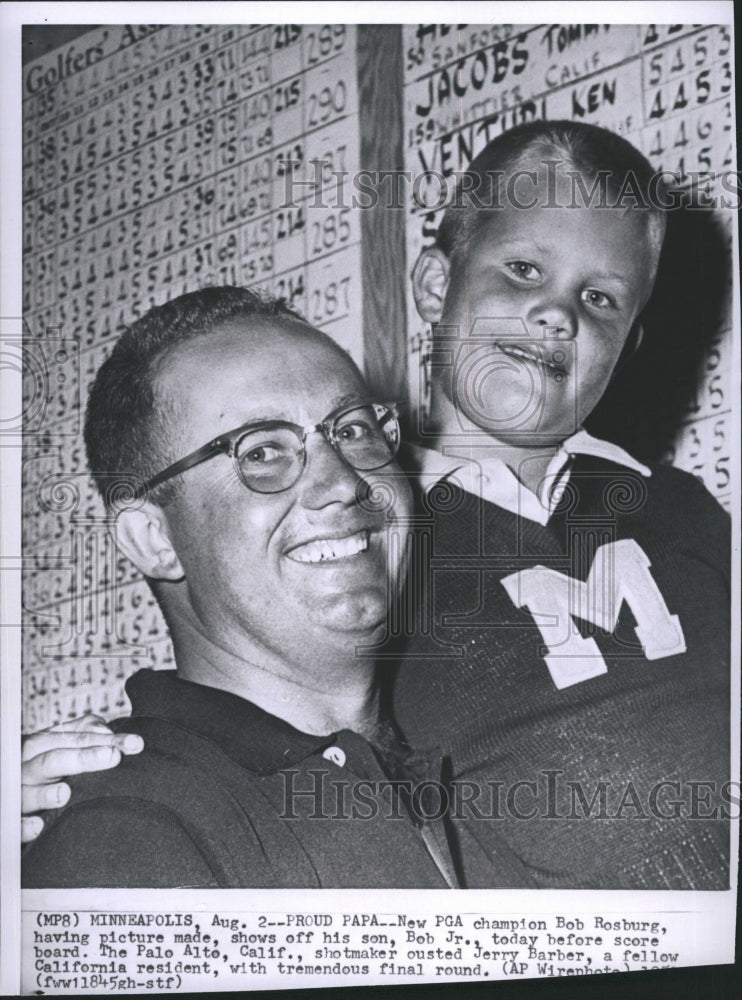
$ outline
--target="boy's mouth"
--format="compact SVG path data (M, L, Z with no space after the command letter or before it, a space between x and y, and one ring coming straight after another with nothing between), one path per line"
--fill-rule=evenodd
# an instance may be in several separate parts
M526 347L505 341L495 341L495 347L501 352L510 357L545 368L562 376L566 376L566 369L564 364L565 356L563 351L558 351L554 353L553 357L549 357L537 347Z

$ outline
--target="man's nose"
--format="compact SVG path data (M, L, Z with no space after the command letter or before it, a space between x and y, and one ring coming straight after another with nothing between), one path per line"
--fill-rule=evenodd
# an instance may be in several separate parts
M359 487L363 482L361 475L347 463L330 443L322 432L313 432L308 435L306 441L306 462L304 472L299 482L301 500L305 506L316 510L334 503L346 504L358 501Z
M573 339L577 333L577 318L576 311L568 290L544 289L533 302L528 312L528 324L530 332L536 337L557 337L567 339Z

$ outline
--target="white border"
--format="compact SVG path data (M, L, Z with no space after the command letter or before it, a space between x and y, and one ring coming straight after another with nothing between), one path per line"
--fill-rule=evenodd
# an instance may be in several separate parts
M587 13L605 23L710 23L734 25L733 3L719 0L712 2L642 2L602 3L597 13L595 5L569 0L565 2L431 2L425 3L378 0L372 3L267 3L227 2L205 6L200 2L134 2L119 4L5 2L0 7L0 242L0 318L21 316L21 272L18 233L20 226L21 164L18 111L21 106L21 24L154 23L221 23L294 21L309 24L329 21L355 23L466 22L557 23L584 22ZM12 624L20 621L20 440L0 439L0 568L4 574L0 584L0 708L0 785L2 792L0 835L3 847L0 857L0 993L13 994L19 991L20 947L20 907L18 833L20 794L18 783L20 720L20 629ZM681 895L688 898L708 933L723 934L718 922L720 893L654 893L626 893L628 907L657 909L665 896L668 903L679 904ZM733 502L734 547L733 552L733 650L738 653L740 645L740 510ZM739 375L734 385L733 461L732 497L740 497ZM20 381L3 372L3 416L20 411ZM739 729L733 726L733 777L739 781ZM468 890L450 910L474 909L476 893ZM734 942L734 911L726 910L727 945ZM740 703L740 682L738 669L732 678L732 706ZM733 327L740 330L739 285L734 292ZM740 336L733 345L733 376L740 371ZM520 893L508 892L506 909L516 909ZM580 908L594 899L598 904L598 893L580 893ZM321 889L322 906L326 908L336 893ZM732 885L737 881L737 858L732 857ZM337 906L349 903L349 894L338 893ZM538 900L546 905L551 892L539 891ZM739 260L738 232L735 228L735 265ZM612 907L619 894L610 894Z

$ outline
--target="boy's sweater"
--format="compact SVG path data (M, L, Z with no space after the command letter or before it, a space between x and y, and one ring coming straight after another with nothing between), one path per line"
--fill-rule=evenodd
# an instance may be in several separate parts
M728 816L739 797L729 787L730 559L729 518L695 478L676 469L656 466L650 476L594 455L576 455L561 500L543 525L477 497L445 478L426 492L411 579L427 582L417 588L418 621L395 685L395 713L410 742L439 746L452 757L454 777L462 782L454 799L463 870L470 886L512 885L621 888L725 888L728 883Z

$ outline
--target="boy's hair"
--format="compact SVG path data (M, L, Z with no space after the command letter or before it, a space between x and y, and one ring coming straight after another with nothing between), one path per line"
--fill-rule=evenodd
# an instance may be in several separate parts
M240 287L223 286L204 288L178 297L149 311L125 330L98 371L90 389L85 418L84 436L89 469L107 508L111 509L133 494L138 484L153 476L170 462L177 414L174 403L165 399L156 387L157 374L166 355L185 342L204 335L234 319L294 321L306 325L306 321L281 300ZM175 496L180 481L179 477L153 490L149 498L162 506Z
M603 193L617 200L618 206L647 210L649 243L652 256L651 278L655 274L666 227L659 177L647 159L627 140L608 130L594 125L566 120L534 121L519 125L490 141L474 159L458 182L454 199L445 212L436 237L436 246L454 261L462 255L479 227L498 206L500 194L498 187L500 180L534 154L540 159L556 161L558 165L577 172L587 181L601 180L605 186Z

